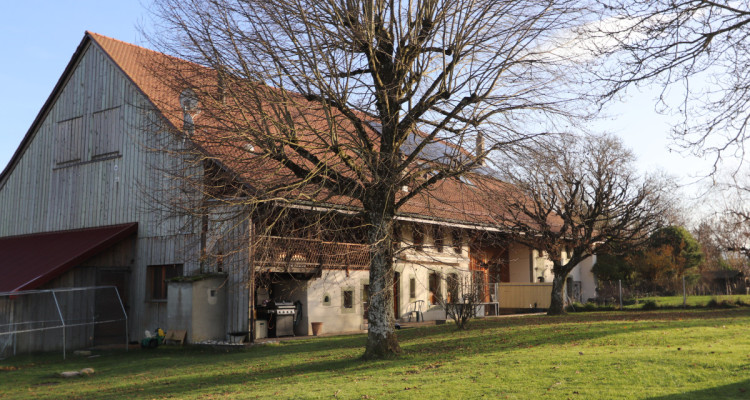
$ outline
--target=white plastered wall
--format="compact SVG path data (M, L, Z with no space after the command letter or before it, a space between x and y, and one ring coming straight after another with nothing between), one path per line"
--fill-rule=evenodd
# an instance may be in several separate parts
M369 283L369 271L352 271L348 272L341 270L326 270L320 278L309 281L307 288L307 302L308 318L305 322L308 332L312 331L311 322L323 322L322 333L345 332L358 331L364 329L362 294L364 284ZM353 290L353 301L352 308L346 309L343 304L344 297L343 292L347 290Z
M596 264L596 255L588 257L579 263L571 272L569 276L573 278L573 280L581 282L581 297L584 302L591 298L596 298L596 280L592 271L593 266Z

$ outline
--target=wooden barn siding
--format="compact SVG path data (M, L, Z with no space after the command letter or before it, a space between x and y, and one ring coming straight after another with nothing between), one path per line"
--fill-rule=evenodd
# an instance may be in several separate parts
M225 270L227 274L227 332L233 332L248 331L249 273L248 263L249 227L248 218L240 215L233 222L235 227L224 235L224 239L227 243L224 248L232 249L232 253L225 261Z
M151 127L155 116L145 111L149 104L122 73L96 45L90 45L42 122L18 164L0 189L0 236L5 236L135 222L139 223L135 257L131 272L130 298L131 316L130 332L133 338L140 338L144 329L151 329L166 323L166 307L164 303L148 302L145 293L147 265L182 263L186 274L198 270L197 255L189 230L184 231L178 219L163 219L163 213L155 213L145 193L152 194L170 184L159 174L153 173L153 166L168 164L160 153L146 151L144 147L156 134L143 132L144 127ZM82 162L62 165L56 163L56 135L60 122L81 116ZM120 150L115 158L92 159L95 145L104 139L94 136L94 114L108 109L107 123L111 123L108 151Z
M249 272L248 266L249 220L247 213L236 207L226 207L218 206L213 208L213 213L209 215L209 221L207 243L207 251L211 256L205 266L206 272L223 273L227 276L225 287L227 291L227 305L226 332L248 331L248 320L249 288L248 284ZM216 256L218 252L223 252L223 269L219 271Z

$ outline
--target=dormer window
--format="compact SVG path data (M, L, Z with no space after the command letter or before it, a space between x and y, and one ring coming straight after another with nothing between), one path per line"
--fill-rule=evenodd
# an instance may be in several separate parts
M412 227L412 231L413 245L417 251L423 251L424 241L424 234L422 226L415 223Z
M434 246L436 251L442 253L444 249L444 241L442 228L438 226L435 226L433 230L433 236Z

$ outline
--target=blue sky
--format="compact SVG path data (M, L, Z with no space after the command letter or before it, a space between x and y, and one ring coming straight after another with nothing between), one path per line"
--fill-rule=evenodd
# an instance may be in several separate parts
M72 0L62 1L11 1L0 15L0 33L5 40L0 43L2 58L0 65L0 118L2 125L0 129L0 170L4 169L59 78L87 29L134 44L145 45L136 26L150 20L145 5L137 0L113 1ZM622 137L628 147L632 148L638 156L640 168L644 171L663 170L678 177L684 184L693 181L691 177L706 171L711 163L692 157L687 157L668 150L669 118L657 115L654 111L653 97L657 92L638 93L634 89L624 103L612 105L610 113L615 117L596 124L598 129L610 131Z
M87 30L99 33L132 43L143 44L135 24L146 19L147 13L138 0L111 1L79 0L52 1L27 0L23 1L10 1L3 5L3 11L0 15L0 37L5 38L0 43L0 113L0 170L4 169L54 87Z

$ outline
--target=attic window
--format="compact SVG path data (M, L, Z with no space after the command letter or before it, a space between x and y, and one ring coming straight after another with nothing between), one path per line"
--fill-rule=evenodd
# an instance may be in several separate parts
M55 127L55 161L58 165L82 161L84 152L83 131L84 125L83 116L72 118L58 122Z
M424 234L422 226L417 224L412 224L412 231L413 245L417 251L422 251L424 244Z
M462 250L462 235L460 230L453 230L451 234L452 238L452 246L454 250L455 253L460 254L461 254Z
M433 232L433 238L435 249L437 252L441 252L442 254L444 247L444 241L443 232L440 226L435 226Z
M393 238L392 245L394 250L400 248L400 243L402 242L401 227L397 222L393 227Z

